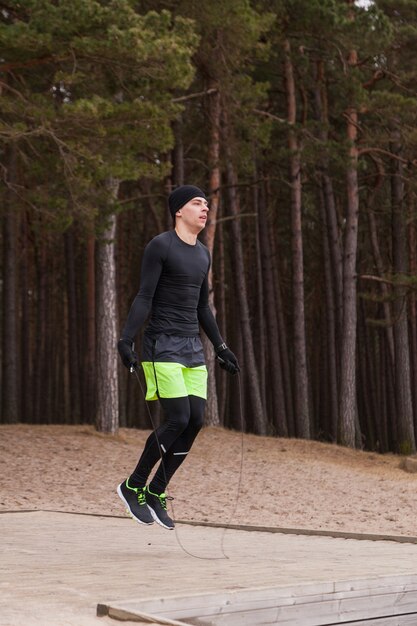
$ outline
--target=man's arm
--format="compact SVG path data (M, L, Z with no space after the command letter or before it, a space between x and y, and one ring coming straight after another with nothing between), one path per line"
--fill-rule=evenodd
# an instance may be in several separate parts
M219 346L224 343L222 338L215 318L209 306L209 297L208 274L207 274L201 287L199 301L197 311L198 321L215 349Z
M216 355L221 367L230 373L235 374L240 370L236 357L233 353L227 346L222 338L215 318L210 308L208 299L209 295L208 274L207 274L201 287L199 303L197 309L198 320L205 333L213 345Z
M140 288L131 306L127 319L117 346L124 365L129 368L136 367L138 359L136 354L133 350L133 343L138 332L146 320L151 310L153 297L162 271L165 253L165 247L160 239L153 239L146 247L144 252L141 269Z

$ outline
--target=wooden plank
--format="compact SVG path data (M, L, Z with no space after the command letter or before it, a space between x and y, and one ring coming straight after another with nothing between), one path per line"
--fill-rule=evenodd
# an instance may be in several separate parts
M253 626L260 624L278 623L283 626L324 626L332 624L354 623L359 620L388 619L392 616L414 614L414 626L417 622L417 576L392 576L373 579L364 579L334 583L315 583L296 586L250 589L156 599L133 600L117 605L132 615L142 612L161 618L179 620L186 620L188 624L201 624L208 623L217 626Z
M186 618L187 623L198 624L208 623L214 626L255 626L259 624L278 624L282 626L327 626L331 624L355 624L359 621L365 621L367 625L370 620L388 619L395 615L398 624L401 617L404 613L404 607L396 606L396 598L392 598L388 602L387 597L383 599L379 596L374 598L361 598L362 602L353 606L347 607L344 603L337 600L329 600L322 603L292 605L254 609L249 611L227 611L224 607L212 613L206 612L202 615L190 616ZM413 611L414 626L417 624L417 610ZM408 609L405 615L410 616ZM416 601L413 608L417 607Z
M417 536L394 535L370 533L359 533L334 530L320 530L304 528L299 528L277 527L231 524L226 525L222 523L198 521L176 520L176 524L180 524L192 526L218 528L250 532L260 532L321 537L328 537L372 541L388 541L392 542L417 544Z
M103 604L97 604L97 616L99 617L108 616L119 621L140 622L151 623L166 626L189 626L189 623L188 623L150 614L142 611L135 611L135 613L120 607L114 606L110 606Z
M230 619L230 616L226 615L218 617L213 621L209 618L195 619L187 620L187 625L198 626L265 626L269 625L282 626L311 626L311 623L315 626L319 624L319 622L308 622L298 617L291 621L282 621L280 616L277 617L277 612L270 609L258 614L256 621L254 621L254 617L251 613L245 614L237 615ZM336 621L332 618L325 622L326 626L416 626L417 622L417 613L412 615L402 616L390 616L388 617L345 622Z
M193 611L199 611L216 609L220 606L234 606L238 610L251 610L259 605L266 606L273 606L289 604L296 604L320 602L330 598L338 600L363 596L368 597L373 594L402 593L417 592L417 576L396 576L371 579L362 579L350 581L340 581L336 583L309 583L301 585L283 585L279 587L266 587L201 594L191 594L187 596L170 596L162 598L134 599L125 602L125 606L139 606L145 611L156 613L173 614L177 612L185 617Z
M354 622L348 625L351 626L416 626L416 614L412 615L406 616L401 616L401 620L398 616L394 616L383 618L379 618L363 621Z

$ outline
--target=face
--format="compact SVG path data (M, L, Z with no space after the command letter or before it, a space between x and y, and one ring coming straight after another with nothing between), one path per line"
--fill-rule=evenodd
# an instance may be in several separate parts
M176 214L176 224L180 219L183 226L186 226L191 232L200 232L205 227L207 220L207 216L209 209L207 201L203 198L197 197L192 199L181 208Z

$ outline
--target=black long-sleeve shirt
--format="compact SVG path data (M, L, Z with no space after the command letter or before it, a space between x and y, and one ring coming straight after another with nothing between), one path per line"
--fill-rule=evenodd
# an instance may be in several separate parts
M133 302L122 334L122 338L133 342L139 330L152 313L145 332L152 337L162 334L191 337L199 335L199 323L215 348L223 343L216 321L209 306L208 274L210 266L210 255L208 250L198 239L195 245L188 244L181 239L173 229L160 234L151 240L145 249L141 268L140 289Z

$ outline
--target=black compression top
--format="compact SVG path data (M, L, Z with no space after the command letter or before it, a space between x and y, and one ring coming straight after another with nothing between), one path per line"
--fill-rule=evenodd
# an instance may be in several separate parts
M151 311L151 316L145 332L154 337L160 334L165 334L190 337L199 335L199 323L215 347L224 343L208 302L208 273L210 265L210 255L208 250L198 239L195 245L186 244L173 229L153 238L145 248L141 269L140 288L133 302L122 334L122 338L133 342L137 334Z

